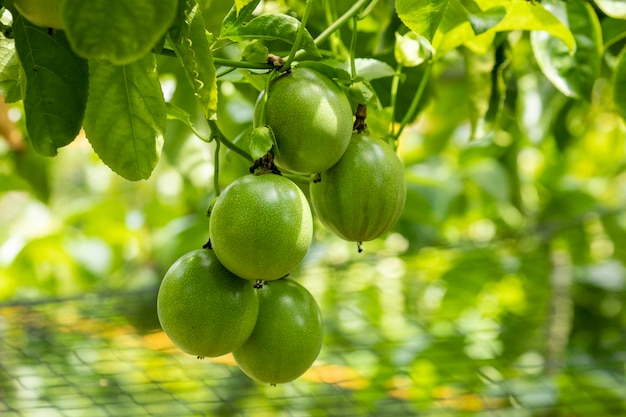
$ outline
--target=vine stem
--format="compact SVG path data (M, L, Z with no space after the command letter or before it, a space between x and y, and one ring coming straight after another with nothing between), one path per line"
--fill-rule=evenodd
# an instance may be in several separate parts
M254 62L235 60L213 57L213 61L216 66L223 66L233 68L256 69L273 69L274 67L270 64L266 63ZM163 48L159 53L162 55L170 57L175 57L177 56L175 51L171 49Z
M345 13L336 20L327 28L314 39L316 45L318 45L326 40L331 34L337 30L347 22L353 17L359 14L362 8L368 4L372 0L358 0Z
M391 137L395 137L395 126L394 128L395 113L397 101L397 96L399 85L400 80L402 73L403 67L399 62L392 80L390 98L390 106L391 110L390 115L390 121Z
M353 18L353 23L354 27L353 28L351 41L350 48L350 61L351 77L353 83L357 77L355 59L356 50L357 36L357 29L358 17L356 14Z
M219 196L221 192L219 182L219 168L220 170L219 156L221 145L221 140L215 140L216 145L214 153L214 177L213 175L215 197Z
M226 137L218 126L216 121L209 119L207 121L211 130L211 138L214 139L224 145L229 149L236 153L248 161L253 162L252 158L246 151L235 144Z
M394 135L394 139L397 141L407 124L413 120L416 115L417 109L419 105L432 71L433 64L431 60L430 62L426 63L426 68L419 85L415 95L410 105L410 106L401 122L401 124L398 130Z
M285 70L289 68L297 53L299 49L302 38L306 29L306 25L312 9L312 5L315 0L307 0L305 10L302 17L298 30L297 34L289 54L284 64L281 69Z

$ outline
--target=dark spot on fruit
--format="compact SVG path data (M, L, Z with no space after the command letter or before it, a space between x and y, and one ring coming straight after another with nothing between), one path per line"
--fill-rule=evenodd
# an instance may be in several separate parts
M357 247L358 253L362 253L363 251L362 244L363 243L359 241L358 243L357 241Z
M249 168L249 172L255 175L261 175L265 174L270 173L278 175L282 175L281 171L277 167L274 162L274 155L271 149L262 157L256 160L253 165Z
M321 175L321 173L319 173L315 175L313 181L314 183L318 183L322 180Z
M367 129L366 121L367 113L367 109L366 105L362 104L358 104L356 112L356 116L355 121L353 126L353 130L355 130L360 133L361 133Z

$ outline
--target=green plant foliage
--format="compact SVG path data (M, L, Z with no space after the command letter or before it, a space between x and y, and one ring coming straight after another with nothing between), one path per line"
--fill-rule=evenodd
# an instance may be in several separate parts
M230 414L232 410L269 408L268 415L555 415L626 415L624 379L626 304L626 22L622 1L371 0L103 1L64 3L64 30L33 26L18 14L10 0L0 1L0 302L6 303L0 347L11 347L0 371L1 410L19 414L27 404L41 412L61 403L67 410L84 395L58 399L59 383L41 384L56 369L70 382L90 365L93 403L110 405L110 389L135 388L139 378L169 394L159 414ZM169 267L184 254L208 244L218 228L233 235L223 258L260 288L287 274L313 295L324 317L323 347L316 361L292 383L272 388L251 382L229 357L200 362L177 351L156 321L156 293ZM272 104L274 116L290 122L294 153L304 165L319 159L339 162L345 150L323 146L314 153L305 148L338 118L337 108L328 103L324 117L317 117L328 93L313 92L309 106L297 98L310 84L259 97L276 80L288 80L299 71L316 72L343 100L341 131L381 137L402 163L407 193L403 211L360 254L308 211L318 168L303 171L281 164L281 141L262 105ZM93 337L95 298L129 292L127 306L143 310L134 324L111 319L105 338L117 351L95 355L84 346L105 340ZM284 191L256 186L224 211L218 204L242 178L270 177L289 185ZM132 344L139 372L103 372L91 356L116 364ZM371 192L366 200L382 204L389 182L375 188L370 178L344 206ZM327 205L343 227L367 212ZM121 414L135 413L139 396L114 393ZM43 299L76 299L54 304L47 316L36 306ZM287 220L305 220L305 237L297 244L297 228ZM49 350L52 342L69 339L62 354ZM153 296L145 306L136 306L137 291ZM361 171L377 178L372 160ZM22 304L33 302L33 315L24 315ZM334 193L345 198L349 192L343 185ZM101 324L114 315L103 308ZM82 299L90 308L73 310ZM124 333L136 325L142 335ZM88 313L80 327L72 321ZM295 208L284 200L296 195ZM266 217L261 204L273 207Z
M26 89L24 99L24 107L29 138L35 150L46 156L54 156L59 148L72 142L80 130L87 100L87 62L74 54L62 32L56 32L52 35L48 34L46 29L38 27L18 16L13 27L15 35L15 47L20 57L25 78Z
M399 17L410 29L426 38L431 42L436 32L449 4L449 0L441 1L434 0L421 3L414 0L396 0L395 6Z
M5 102L12 103L23 99L22 88L20 81L20 75L21 65L15 47L15 43L13 39L9 39L0 35L0 93L3 97Z
M195 1L180 1L178 19L168 33L170 42L188 75L195 94L200 103L203 114L208 120L214 118L217 110L217 93L216 78L210 46L210 41L207 36L203 18L199 7Z
M626 5L622 2L618 0L595 0L594 3L607 15L614 18L619 19L626 19Z
M130 63L140 58L153 49L157 43L165 34L167 28L175 18L177 4L177 0L117 0L113 1L97 0L86 2L79 0L65 0L63 8L63 19L70 43L77 54L89 59L106 60L119 65Z
M563 94L571 97L591 99L594 82L599 74L601 61L602 43L601 28L597 17L592 7L589 3L581 1L573 1L566 4L550 5L546 6L567 25L574 35L576 42L576 51L572 56L566 46L559 40L552 37L545 32L533 32L531 38L535 56L544 73Z
M95 60L90 61L89 92L90 96L85 115L85 131L95 151L108 166L120 175L131 180L145 179L149 177L159 158L166 125L166 110L156 72L156 59L152 56L147 56L141 60L127 65L121 66L103 63Z

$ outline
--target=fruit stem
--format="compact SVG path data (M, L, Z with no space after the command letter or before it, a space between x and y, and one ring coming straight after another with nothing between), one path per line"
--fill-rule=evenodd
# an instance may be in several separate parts
M253 158L244 150L239 147L227 138L223 133L217 124L215 120L208 119L207 121L211 130L211 134L212 138L224 145L229 149L236 153L248 161L253 163Z
M422 76L420 83L411 103L410 106L401 122L400 126L394 137L396 143L407 124L414 120L416 116L417 109L420 103L427 83L430 77L431 71L433 66L432 61L426 63L426 68Z
M300 48L300 44L305 31L308 18L311 12L314 0L307 0L305 10L302 17L298 30L297 34L289 54L285 61L284 65L282 66L281 71L289 69L292 62L296 56L296 54Z

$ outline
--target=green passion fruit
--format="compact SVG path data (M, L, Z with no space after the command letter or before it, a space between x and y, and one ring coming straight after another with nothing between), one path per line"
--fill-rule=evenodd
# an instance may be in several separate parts
M281 175L269 174L242 176L229 185L218 197L211 211L209 222L209 234L212 247L216 255L225 267L237 276L252 280L274 280L285 276L295 268L304 257L311 244L313 227L311 211L306 197L296 184Z
M25 19L38 26L48 28L63 29L64 25L61 16L62 6L65 0L14 0L14 4L18 11Z
M257 381L274 385L289 382L299 377L312 365L320 352L323 340L323 326L321 314L318 304L308 290L300 284L288 278L268 282L259 291L259 316L254 330L248 340L239 348L233 352L234 358L244 373Z
M206 249L198 249L183 255L170 267L160 285L157 301L158 317L163 330L176 346L188 354L201 357L214 357L226 354L241 346L250 335L256 323L258 312L258 299L256 291L251 283L234 275L222 266L213 252Z
M340 86L331 79L316 71L306 68L295 68L272 81L265 106L260 99L255 109L255 122L259 125L260 112L265 112L265 122L272 130L275 135L278 151L275 155L275 162L279 168L302 174L315 174L329 168L337 162L348 145L352 131L353 117L350 102Z
M345 240L359 242L370 241L384 234L395 224L402 212L406 201L406 186L404 174L404 167L391 146L382 140L359 134L354 134L346 151L338 163L320 175L320 181L310 183L310 194L312 205L317 216L326 227Z

